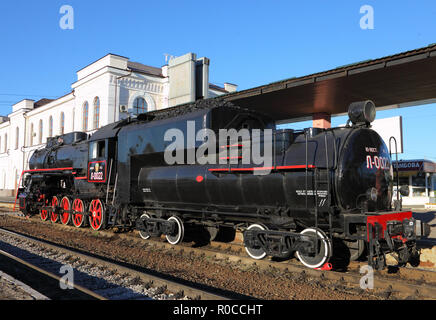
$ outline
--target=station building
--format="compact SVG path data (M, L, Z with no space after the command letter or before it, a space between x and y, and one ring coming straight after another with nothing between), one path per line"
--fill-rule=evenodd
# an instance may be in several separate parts
M28 169L28 162L35 149L44 148L47 138L75 131L82 131L91 134L100 127L139 113L161 109L205 98L209 98L236 91L237 85L226 83L221 87L209 83L209 66L210 62L208 58L197 58L194 52L171 59L168 64L162 67L154 67L131 61L126 57L113 54L109 54L77 71L77 80L71 85L72 91L56 99L42 99L38 101L27 99L18 102L12 106L12 111L9 115L0 117L0 196L12 196L17 186L22 171Z
M435 203L436 191L436 163L428 160L420 159L415 160L409 160L393 161L394 172L398 167L399 181L399 186L406 185L409 187L409 196L405 197L402 197L403 205L406 206L424 206L430 203Z

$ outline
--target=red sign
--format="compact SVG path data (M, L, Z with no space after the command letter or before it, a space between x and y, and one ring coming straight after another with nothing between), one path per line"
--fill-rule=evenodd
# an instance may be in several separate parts
M102 160L104 161L99 161L89 162L88 167L88 182L106 182L106 160Z

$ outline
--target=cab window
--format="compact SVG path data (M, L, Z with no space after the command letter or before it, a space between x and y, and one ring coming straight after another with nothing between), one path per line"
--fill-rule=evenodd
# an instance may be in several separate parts
M101 140L103 141L95 141L90 143L89 154L89 158L92 159L104 158L105 156L105 140Z

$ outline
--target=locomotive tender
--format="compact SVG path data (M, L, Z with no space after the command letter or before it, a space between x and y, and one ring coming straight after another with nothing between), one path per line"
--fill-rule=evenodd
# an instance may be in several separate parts
M370 101L352 103L349 109L349 121L345 127L326 129L309 128L303 130L275 129L275 122L266 116L215 98L164 110L146 113L105 126L90 136L82 132L74 132L48 139L46 147L35 152L29 162L30 169L22 173L23 186L18 190L19 207L26 215L39 214L41 219L80 227L89 225L94 231L112 227L138 230L143 239L164 234L170 244L179 244L187 233L194 234L206 230L211 240L221 236L233 236L236 229L243 231L245 249L252 258L261 259L267 255L288 258L294 253L303 264L311 268L320 268L330 261L333 255L350 260L357 259L366 248L370 266L378 268L385 267L385 253L395 252L400 264L419 261L416 239L429 234L429 226L413 218L411 211L401 209L400 200L392 207L393 170L389 151L382 139L370 126L375 117L375 105ZM226 156L227 163L201 164L195 161L187 164L166 164L164 154L171 142L164 139L165 131L176 128L186 135L188 121L195 124L196 131L207 128L217 133L221 129L272 130L272 153L264 155L272 165L268 167L252 163L242 163L241 156L243 146L252 142L241 139L236 143L216 144L207 155L222 160L221 151L233 151L236 157ZM185 158L200 147L199 141L191 146L188 142L183 150ZM337 250L339 244L348 250Z

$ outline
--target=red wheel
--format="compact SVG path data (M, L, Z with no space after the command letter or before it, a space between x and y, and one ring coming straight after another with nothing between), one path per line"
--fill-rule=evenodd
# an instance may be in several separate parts
M84 216L83 214L77 213L73 213L72 218L72 219L74 226L79 228L79 227L83 226L85 221ZM75 199L73 203L72 209L77 212L84 212L84 205L82 200L80 199Z
M47 209L40 209L39 211L40 217L42 221L47 221L49 216L48 213ZM42 201L43 202L43 206L46 207L48 203L48 200L44 200L45 196L43 195L42 194L38 200L38 202Z
M60 215L60 219L62 224L67 225L70 223L71 217L70 213L65 211L69 211L70 209L70 200L66 196L62 198L61 203L61 207L64 211Z
M59 214L56 214L55 211L58 206L59 202L57 197L55 195L52 199L51 203L52 209L53 210L50 216L50 218L51 222L56 223L59 219Z
M105 215L104 208L102 203L99 199L95 199L91 201L91 202L89 210L90 214L89 218L89 222L91 226L91 228L95 230L102 230L105 224Z
M40 216L42 221L47 221L48 217L48 213L47 209L41 209L40 212Z

